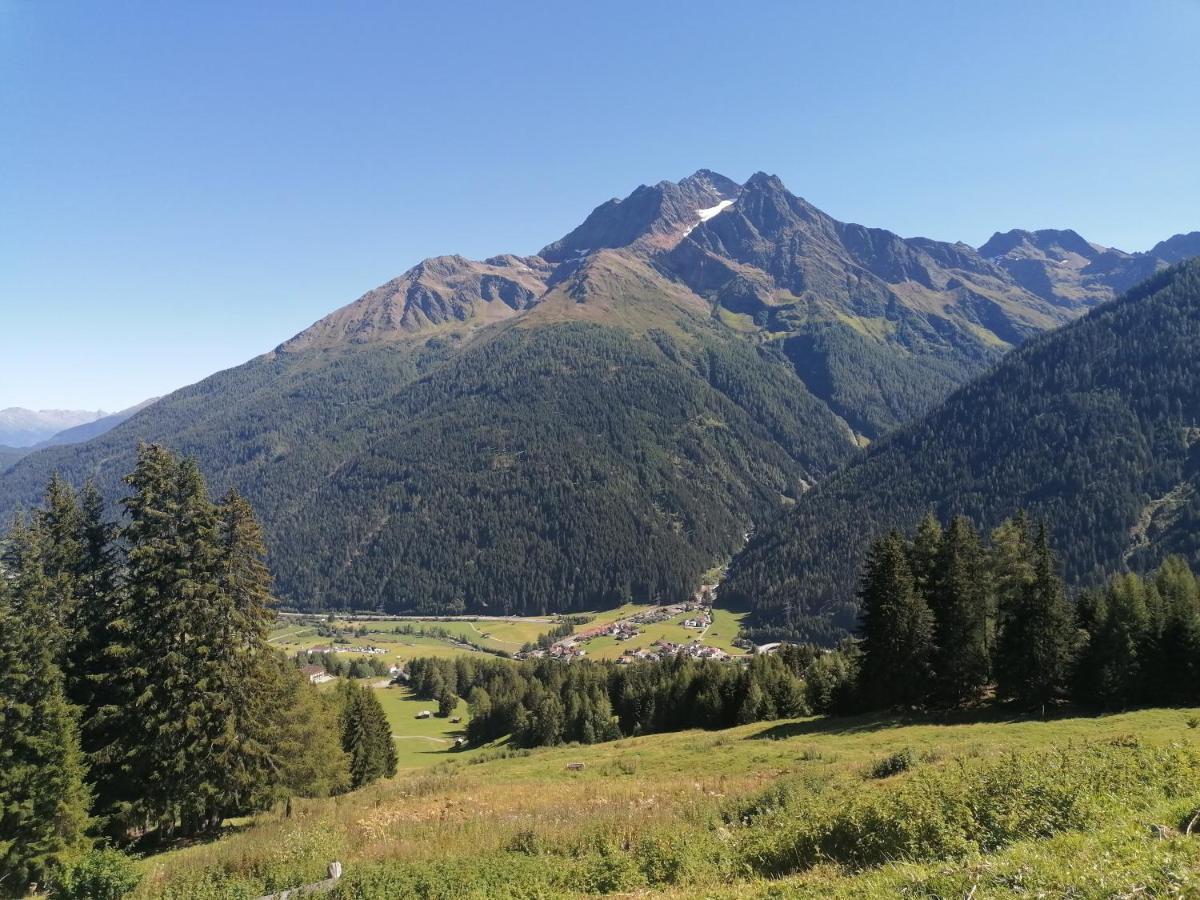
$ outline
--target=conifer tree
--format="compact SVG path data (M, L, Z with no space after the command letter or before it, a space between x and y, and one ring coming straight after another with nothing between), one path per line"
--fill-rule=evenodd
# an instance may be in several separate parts
M277 713L272 722L271 750L279 770L270 781L258 786L258 793L267 792L270 800L288 800L292 797L326 797L348 790L350 786L349 758L342 747L336 695L322 693L310 685L298 669L280 656L272 655L270 660L274 673L268 676L273 689L270 696Z
M1034 556L1032 535L1027 514L1023 510L993 530L987 555L988 569L992 598L988 605L989 625L989 646L994 654L999 653L998 644L1008 618L1016 614L1024 602L1028 585L1034 580Z
M126 479L132 490L124 502L129 522L124 531L128 560L110 654L116 662L111 682L115 699L104 726L112 741L97 752L111 808L106 810L118 829L155 829L164 837L178 830L188 834L218 826L222 818L251 804L264 753L260 735L249 733L246 723L261 711L245 678L261 648L265 616L258 591L262 572L248 560L258 551L245 533L244 510L236 503L222 513L210 500L203 478L193 460L179 460L161 446L142 445L134 472Z
M1142 696L1144 653L1147 646L1148 617L1145 582L1139 576L1130 574L1114 577L1106 590L1089 593L1080 604L1080 620L1088 632L1089 637L1077 670L1076 695L1086 702L1109 708L1118 708L1139 702Z
M765 704L764 694L756 680L748 678L748 685L738 709L737 724L747 724L759 721L766 717L761 714Z
M117 638L116 631L119 613L119 562L115 544L116 526L105 517L103 498L90 480L81 491L79 534L81 552L77 569L75 615L69 626L71 641L64 665L68 698L80 709L82 746L89 758L110 741L104 730L106 715L110 715L116 701L111 680L115 661L110 653ZM92 760L92 766L101 765L100 760ZM97 796L97 802L104 805L104 798Z
M1000 694L1021 704L1031 706L1063 698L1068 691L1076 643L1075 617L1057 573L1045 528L1041 525L1033 548L1032 577L1021 579L1019 592L1005 618L997 664L998 688Z
M358 685L351 681L345 681L342 686L342 745L349 758L350 782L352 787L357 788L384 777L391 777L395 774L398 762L390 726L383 708L372 690Z
M211 612L216 637L212 647L213 679L230 703L231 714L211 746L215 764L225 777L217 790L217 800L210 816L256 807L255 797L270 797L284 761L275 758L278 748L274 745L281 722L288 712L278 698L280 673L266 640L274 617L270 574L265 563L266 550L259 524L249 503L236 492L230 492L220 504L216 559L216 582Z
M895 530L873 544L869 553L860 590L862 650L861 688L865 702L874 707L909 706L922 703L930 687L930 664L933 646L933 616L925 600L916 590L910 564L909 550L902 535Z
M935 673L935 692L940 702L955 705L974 700L981 694L989 679L990 665L987 630L987 583L979 537L968 519L957 516L946 529L940 544L936 569L930 588L929 603L934 619L935 651L933 665Z
M943 535L942 525L930 511L920 520L914 535L909 552L910 566L916 591L927 597L936 574L940 547Z
M1161 681L1156 692L1157 702L1172 703L1194 703L1200 700L1200 584L1182 557L1171 556L1164 561L1154 576L1154 584L1164 610L1164 621L1157 655L1160 660Z
M66 701L61 670L57 664L55 645L47 638L59 622L55 580L46 575L44 565L48 550L41 532L18 523L8 535L6 559L0 567L0 895L23 896L30 882L44 883L62 864L65 857L81 848L88 822L89 795L84 785L84 764L79 746L75 711Z
M77 599L77 578L82 557L81 532L81 516L77 497L68 483L55 473L47 486L42 507L33 511L31 527L36 536L48 615L45 639L53 642L58 663L63 664L75 636L71 633Z

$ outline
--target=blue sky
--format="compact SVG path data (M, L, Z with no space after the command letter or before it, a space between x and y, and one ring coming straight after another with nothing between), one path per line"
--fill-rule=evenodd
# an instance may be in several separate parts
M779 174L792 190L841 219L978 245L998 228L1074 227L1091 240L1138 251L1173 233L1200 229L1200 0L1140 2L648 2L625 3L235 2L0 0L0 405L117 409L249 359L429 254L532 252L577 224L596 204L635 187L709 167L742 181L758 169Z

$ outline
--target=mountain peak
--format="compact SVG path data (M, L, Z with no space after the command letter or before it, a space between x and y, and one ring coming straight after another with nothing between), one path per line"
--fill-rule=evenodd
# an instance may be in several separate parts
M480 262L456 254L427 258L393 280L373 290L321 320L281 346L281 350L292 351L395 340L444 325L451 326L471 320L490 322L505 318L532 305L545 290L551 267L538 257L496 256Z
M661 181L652 186L641 185L623 199L610 200L596 208L582 224L561 239L543 248L538 255L551 262L558 263L596 249L632 248L636 251L652 252L670 248L703 218L701 213L737 197L741 189L731 179L710 170L702 169L678 182Z
M742 188L735 181L721 174L708 169L701 169L683 179L678 183L682 187L693 186L700 189L709 191L723 200L736 198Z
M1151 249L1150 254L1172 264L1193 257L1200 256L1200 231L1194 231L1186 234L1177 234L1157 244Z
M743 185L743 189L750 190L781 192L787 193L787 189L781 179L776 175L758 171L753 174Z
M1075 254L1090 261L1107 249L1091 243L1072 229L1041 229L1033 231L1021 229L1012 229L1006 232L997 232L979 248L980 255L991 259L1016 253L1027 256L1046 254L1058 256L1065 254Z

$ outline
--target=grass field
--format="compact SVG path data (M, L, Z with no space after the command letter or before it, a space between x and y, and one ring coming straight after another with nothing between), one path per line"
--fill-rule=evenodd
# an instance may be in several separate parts
M1180 828L1200 806L1200 731L1196 710L1152 710L1116 715L1048 720L845 718L762 723L723 731L656 735L597 745L510 752L501 747L479 750L333 800L300 802L292 819L263 814L248 829L213 843L148 858L141 896L180 899L247 896L316 879L331 859L343 861L348 877L332 897L371 900L388 897L552 897L610 893L688 897L1090 897L1197 896L1200 884L1200 836L1155 838L1150 824ZM891 777L876 777L881 761L897 756L906 761ZM402 720L413 703L399 694L388 701Z
M445 718L434 717L419 720L416 715L424 710L437 711L437 704L416 698L406 687L397 685L375 690L391 724L396 742L399 769L403 770L434 765L449 759L465 759L480 752L480 748L471 748L455 751L451 749L455 739L464 736L468 713L467 703L461 700L453 716ZM463 721L457 724L450 722L455 716Z
M348 640L355 645L367 644L380 647L388 651L384 658L388 663L401 662L420 656L446 657L481 651L463 646L452 639L474 644L492 651L516 652L526 640L533 640L553 626L544 622L521 620L499 622L437 621L413 621L403 623L418 631L436 628L445 631L452 640L430 635L396 633L395 628L402 623L349 620L337 620L333 625L345 631ZM320 635L315 627L302 627L285 623L271 632L270 639L272 645L288 654L334 644L330 637ZM366 635L355 636L355 629L366 629ZM352 658L355 654L342 654Z
M371 644L385 649L387 663L401 663L419 656L450 657L477 651L455 641L473 644L491 651L514 653L554 627L554 622L544 617L527 618L460 620L416 620L394 621L339 619L329 624L344 632L353 644ZM586 643L587 656L601 659L617 659L624 651L648 648L659 639L681 644L690 643L701 634L698 630L684 628L681 623L692 614L686 614L666 621L645 626L643 633L636 638L619 643L609 636ZM316 628L288 619L271 632L272 645L288 653L331 645L333 639L319 635ZM744 614L714 609L714 622L701 641L735 655L745 652L732 644ZM627 604L616 609L581 614L593 619L579 630L613 623L654 607L642 604ZM416 631L436 629L444 631L451 639L417 634L396 634L397 626L409 626ZM354 631L366 629L366 635L354 636Z

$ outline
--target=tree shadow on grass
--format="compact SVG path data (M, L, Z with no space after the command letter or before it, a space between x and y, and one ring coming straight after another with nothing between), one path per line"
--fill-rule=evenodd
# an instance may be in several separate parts
M185 836L178 835L166 836L156 831L152 831L138 837L124 845L124 849L138 855L155 855L176 850L213 843L249 829L254 823L254 816L246 816L224 821L220 827Z
M1002 706L984 706L975 708L938 711L917 711L902 713L872 713L847 716L824 716L796 722L784 722L770 726L747 738L753 740L781 740L801 736L864 734L914 726L933 725L1011 724L1021 722L1034 722L1081 716L1098 717L1103 714L1064 706L1046 710L1045 714L1031 713Z

